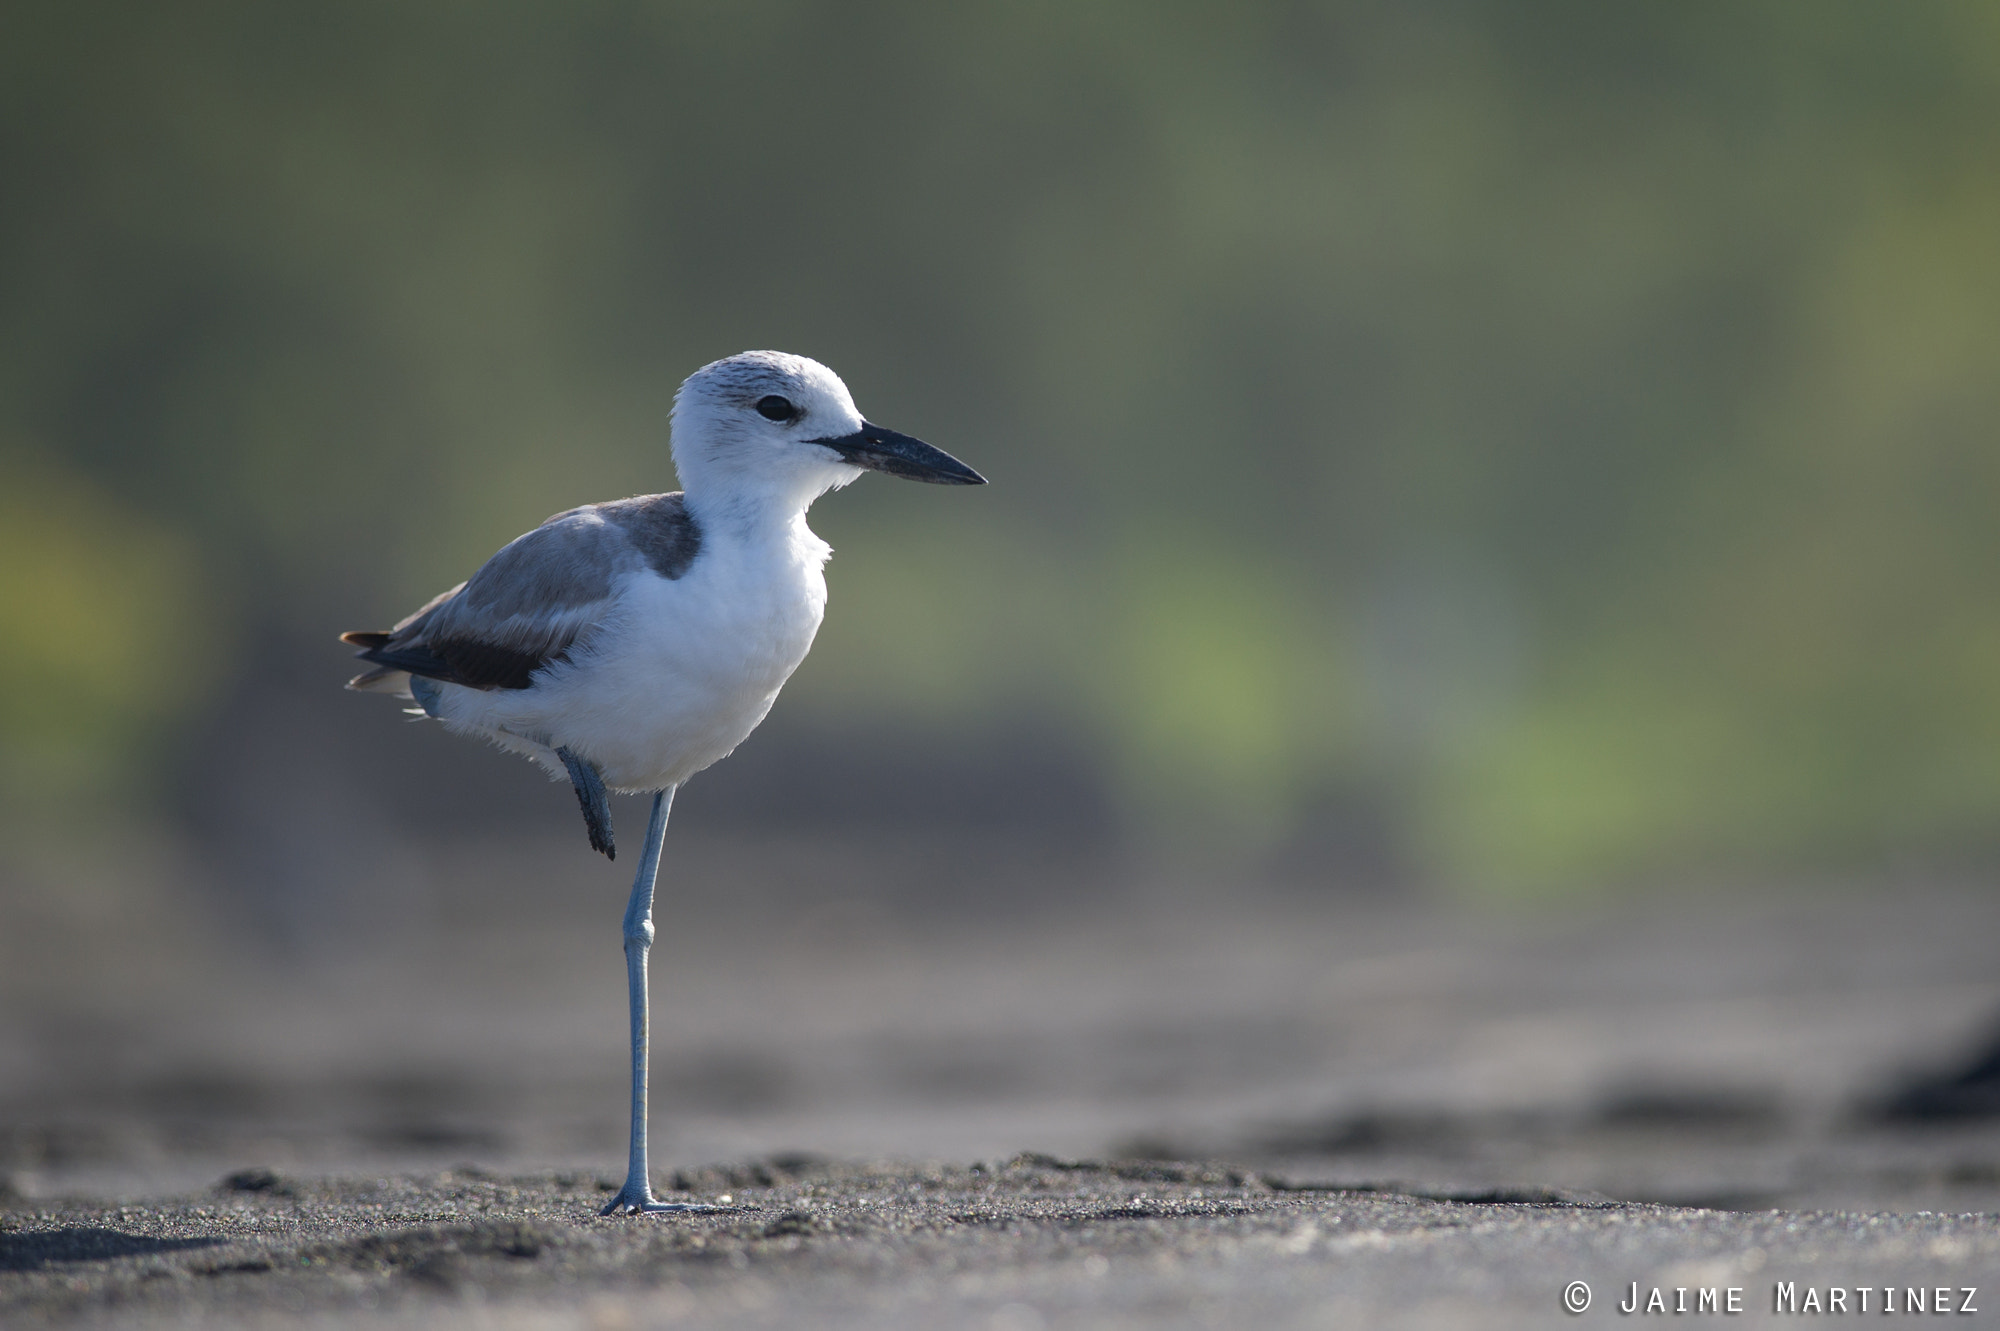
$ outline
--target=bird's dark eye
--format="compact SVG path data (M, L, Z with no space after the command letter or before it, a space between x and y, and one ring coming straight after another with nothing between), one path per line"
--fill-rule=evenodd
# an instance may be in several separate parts
M755 407L759 414L769 420L782 422L792 420L797 412L792 402L783 396L775 395L767 395L757 400Z

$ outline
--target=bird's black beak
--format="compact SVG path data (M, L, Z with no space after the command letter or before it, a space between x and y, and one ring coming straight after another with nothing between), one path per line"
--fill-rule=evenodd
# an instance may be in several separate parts
M863 421L862 429L848 435L811 441L835 451L851 465L883 472L903 478L937 484L974 485L986 483L984 477L952 456L916 438Z

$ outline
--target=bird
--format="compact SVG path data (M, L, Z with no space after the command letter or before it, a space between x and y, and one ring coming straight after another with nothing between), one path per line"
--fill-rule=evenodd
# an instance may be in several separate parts
M654 888L673 795L688 779L728 755L762 722L814 640L827 604L824 565L833 551L805 522L812 502L872 471L938 485L982 485L986 478L942 449L864 419L842 379L815 359L769 350L745 352L708 363L687 378L676 393L669 421L670 452L683 490L584 505L561 512L505 545L468 578L385 630L341 634L371 668L349 680L348 689L394 694L415 704L410 713L525 756L574 788L591 848L614 860L617 852L606 792L652 795L650 816L623 924L633 1088L627 1177L603 1215L699 1210L694 1204L660 1202L651 1192L647 1155L648 979Z

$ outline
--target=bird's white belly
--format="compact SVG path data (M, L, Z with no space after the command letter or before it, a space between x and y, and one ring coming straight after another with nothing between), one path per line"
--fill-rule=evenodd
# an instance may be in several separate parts
M767 716L782 686L804 658L820 624L824 606L824 583L816 566L783 578L745 579L716 568L675 582L642 573L622 589L618 610L571 660L539 674L532 689L481 694L446 719L479 726L508 747L520 749L561 771L550 750L560 745L597 766L609 788L622 791L651 791L678 784L730 753Z

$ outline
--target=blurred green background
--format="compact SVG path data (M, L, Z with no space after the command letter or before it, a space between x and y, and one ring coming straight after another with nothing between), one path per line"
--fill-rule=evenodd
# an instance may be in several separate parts
M554 510L673 485L664 426L674 387L698 364L752 346L801 351L835 367L871 417L951 449L994 483L953 494L871 480L821 503L813 523L836 547L828 625L762 734L704 782L734 781L745 820L883 817L851 784L938 795L1023 836L1056 825L1172 856L1512 893L1574 891L1689 874L1991 860L2000 824L2000 9L1985 3L1013 3L117 4L16 0L0 11L0 823L17 856L90 835L118 814L215 829L284 828L289 789L323 820L461 820L438 789L491 768L529 792L583 849L566 802L496 756L417 739L381 700L343 696L339 629L385 625Z

